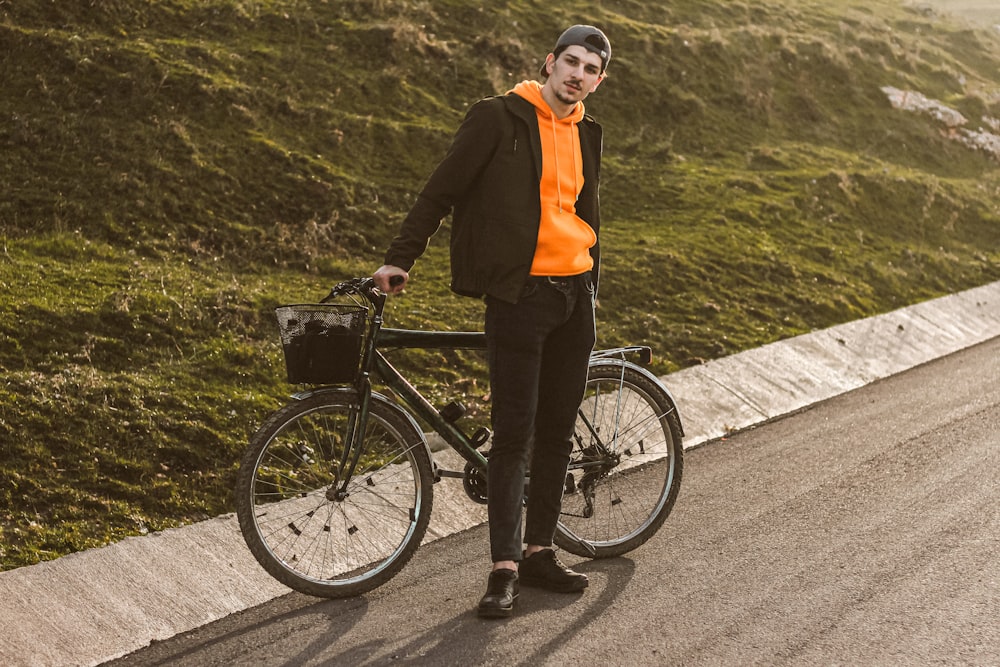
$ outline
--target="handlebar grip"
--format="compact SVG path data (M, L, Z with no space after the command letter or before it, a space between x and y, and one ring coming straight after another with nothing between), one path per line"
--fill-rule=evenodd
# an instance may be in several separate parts
M400 275L392 275L389 280L389 285L392 287L398 286L404 282L404 277Z

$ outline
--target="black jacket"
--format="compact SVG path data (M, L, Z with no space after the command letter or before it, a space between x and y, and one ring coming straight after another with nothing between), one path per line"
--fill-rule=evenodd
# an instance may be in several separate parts
M512 303L516 302L528 277L536 246L541 212L539 188L541 176L542 154L536 113L533 104L514 94L480 100L471 108L455 136L448 153L430 177L385 255L385 263L409 270L427 246L430 237L438 230L444 217L453 211L451 238L452 290L459 294L478 297L487 294ZM598 233L600 224L598 192L603 129L587 115L578 125L585 183L576 204L576 213ZM599 242L590 250L594 260L593 283L598 286Z

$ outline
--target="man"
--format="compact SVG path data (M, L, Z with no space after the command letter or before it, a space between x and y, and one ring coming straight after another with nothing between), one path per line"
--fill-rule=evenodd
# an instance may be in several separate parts
M452 289L458 294L486 298L485 328L491 381L493 438L488 467L488 511L493 568L477 612L484 617L510 617L521 583L562 592L578 592L588 585L587 577L561 565L551 547L561 503L577 409L584 393L589 355L595 343L594 301L599 267L599 179L602 138L601 126L584 113L583 100L601 84L612 51L604 32L592 26L574 25L562 33L540 72L544 83L525 80L505 95L481 100L470 109L447 154L428 181L386 253L385 264L372 275L378 286L387 293L399 293L409 280L408 272L448 213L453 212L451 239ZM531 470L522 541L521 515L525 476Z

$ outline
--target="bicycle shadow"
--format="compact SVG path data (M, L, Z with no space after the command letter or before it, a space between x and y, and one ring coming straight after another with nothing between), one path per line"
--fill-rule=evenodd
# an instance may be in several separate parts
M329 631L335 636L346 633L368 614L369 602L364 596L337 600L323 600L293 592L272 600L269 604L244 610L172 638L169 642L155 642L130 654L102 663L103 667L127 667L131 665L202 665L213 661L209 656L222 652L230 656L229 664L242 664L240 647L259 644L258 637L274 633L276 629L297 627L304 621L314 622L317 615L326 617ZM328 644L303 649L296 657L285 663L273 663L291 665L314 664Z
M255 648L270 645L275 652L267 664L284 667L327 664L382 664L386 663L455 664L487 664L500 643L512 641L511 623L530 624L532 615L543 614L547 628L560 627L558 634L539 645L525 643L518 661L527 664L548 657L556 648L569 643L592 623L599 623L605 611L613 604L635 572L635 562L625 557L595 561L584 561L571 565L578 571L591 574L591 586L582 594L557 594L538 589L523 589L513 619L491 620L477 618L474 606L480 591L469 594L469 605L458 613L410 633L398 644L384 635L359 643L344 642L349 635L364 631L365 624L371 622L372 602L365 596L336 600L321 600L293 592L262 607L245 610L178 637L179 643L154 644L129 655L104 664L124 667L130 665L192 665L217 664L222 655L228 664L252 664ZM565 626L555 626L552 614L565 609ZM313 629L302 633L303 626Z

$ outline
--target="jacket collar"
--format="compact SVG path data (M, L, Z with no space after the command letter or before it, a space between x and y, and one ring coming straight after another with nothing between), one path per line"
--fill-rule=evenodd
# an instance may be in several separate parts
M539 130L535 108L530 102L515 94L509 93L501 97L509 111L524 122L528 129L531 140L532 154L538 178L541 178L542 168L542 155ZM585 173L597 165L588 164L587 156L591 152L589 132L597 132L596 137L597 146L600 146L601 127L590 115L585 115L578 125L578 129L587 128L587 131L581 131L581 148L584 152L584 165Z

